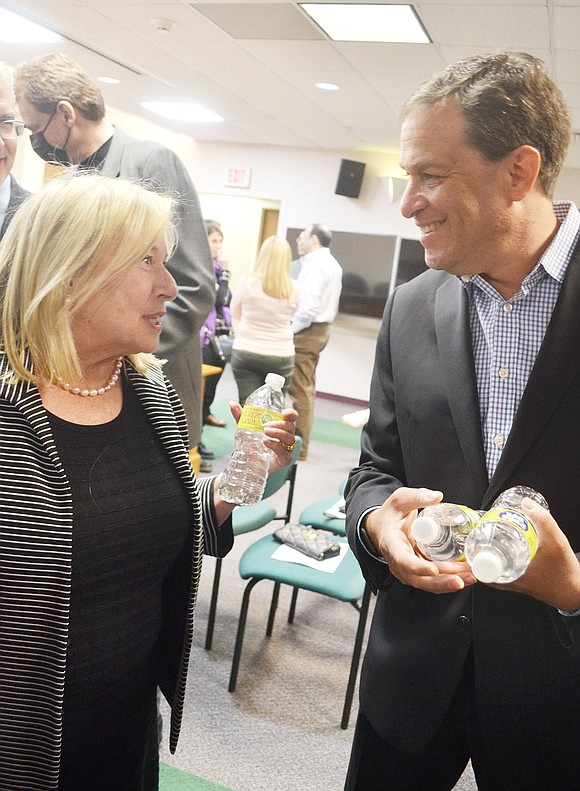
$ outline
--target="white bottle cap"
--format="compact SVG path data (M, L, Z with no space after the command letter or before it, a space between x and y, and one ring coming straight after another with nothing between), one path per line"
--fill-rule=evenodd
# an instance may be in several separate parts
M418 516L413 522L411 526L411 534L416 541L428 543L436 539L439 533L439 529L437 521L433 517L425 516Z
M268 373L265 379L265 383L271 385L280 389L282 388L285 382L285 378L283 376L273 373Z
M496 554L489 550L479 550L471 563L471 568L474 575L479 581L486 583L493 583L500 577L504 570L501 558Z

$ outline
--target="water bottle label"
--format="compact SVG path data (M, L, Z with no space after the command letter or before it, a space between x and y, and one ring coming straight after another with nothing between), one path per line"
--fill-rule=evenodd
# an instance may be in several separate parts
M239 429L249 430L263 432L265 424L270 421L277 420L284 420L283 415L275 411L263 407L248 405L244 405L237 427Z
M469 529L479 521L479 515L477 511L469 507L459 504L454 504L456 508L460 509L469 519L473 523L467 528Z
M480 524L484 524L491 521L502 521L506 522L518 530L526 539L530 547L530 556L533 557L536 552L538 544L538 536L534 523L522 513L511 509L507 510L503 508L495 508L487 512L482 518Z

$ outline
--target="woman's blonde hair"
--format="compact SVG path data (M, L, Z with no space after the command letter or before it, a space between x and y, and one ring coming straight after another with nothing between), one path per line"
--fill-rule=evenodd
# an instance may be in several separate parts
M264 241L259 251L252 275L260 280L264 293L276 299L287 299L293 294L294 283L289 274L291 259L291 247L286 240L272 235Z
M71 319L76 311L105 289L111 289L121 282L131 268L146 255L157 238L163 236L170 256L176 242L173 220L173 200L168 196L151 191L135 183L85 172L54 178L36 194L29 197L17 212L0 244L0 310L2 325L0 345L12 369L10 382L27 381L38 384L41 377L54 382L56 372L67 381L81 381L82 371L71 328ZM148 353L129 356L138 371L144 373L148 364L162 364ZM74 291L69 287L74 277ZM32 365L27 364L28 355Z

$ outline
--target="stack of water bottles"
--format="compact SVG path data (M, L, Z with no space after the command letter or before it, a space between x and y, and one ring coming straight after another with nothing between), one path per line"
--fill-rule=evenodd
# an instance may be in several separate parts
M494 502L488 511L476 511L465 506L448 503L442 503L424 508L411 525L411 533L421 553L429 559L441 561L455 560L468 562L475 577L483 583L506 583L514 581L524 573L537 550L538 534L534 523L521 509L521 502L526 496L548 509L548 504L542 495L527 486L515 486L503 492Z

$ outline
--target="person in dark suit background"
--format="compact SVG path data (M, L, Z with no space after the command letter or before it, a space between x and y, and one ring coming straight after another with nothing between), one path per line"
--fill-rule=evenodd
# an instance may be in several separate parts
M370 418L362 433L360 465L352 471L346 488L348 536L369 584L378 595L361 676L360 706L346 786L347 791L445 791L453 788L470 759L480 791L574 791L580 783L580 570L580 506L577 483L580 475L580 213L573 203L551 201L570 138L570 122L565 100L539 60L522 52L473 57L449 67L420 87L404 106L401 139L401 164L409 176L400 210L417 223L429 271L395 290L386 308L378 340L370 397ZM500 492L517 483L533 487L548 499L551 515L527 499L524 507L539 529L539 550L523 577L508 585L486 585L476 581L466 562L432 562L419 555L408 531L418 509L442 500L487 509Z
M12 69L6 64L0 61L0 239L3 236L16 210L22 202L30 193L22 188L16 181L11 173L16 154L18 139L24 131L24 124L15 119L15 108L12 87Z
M32 133L31 142L36 153L47 161L98 169L106 176L135 180L178 197L177 216L178 243L169 263L169 268L179 287L178 297L170 303L157 354L168 359L165 369L186 410L190 447L198 446L201 436L201 355L199 332L215 300L215 280L206 231L195 187L179 157L167 147L155 142L132 138L106 119L103 96L95 84L77 63L64 54L53 53L27 61L16 68L14 81L16 97L22 118Z

